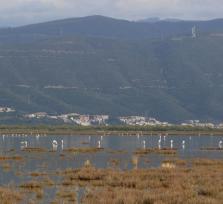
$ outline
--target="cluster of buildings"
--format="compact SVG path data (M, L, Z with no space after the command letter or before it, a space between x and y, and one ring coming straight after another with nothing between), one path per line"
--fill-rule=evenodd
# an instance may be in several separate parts
M24 115L25 118L34 119L42 119L47 117L49 115L47 113L43 112L36 112L38 113L33 113Z
M12 108L8 107L0 107L0 113L6 113L15 112L16 110Z
M123 124L133 126L137 126L135 125L140 126L170 126L172 125L167 122L161 122L157 120L154 118L138 116L129 116L125 117L119 117L119 119Z
M60 120L64 122L64 123L75 124L83 126L100 125L106 125L108 120L109 120L109 116L107 115L83 115L76 113L71 113L59 115L48 115L47 113L43 112L39 112L37 113L27 114L23 116L29 119L45 119Z
M70 114L65 114L58 116L58 118L63 120L66 123L73 123L79 125L85 126L98 125L106 125L108 120L109 120L109 116L107 115L83 115L75 113L68 113Z
M84 126L99 125L108 125L110 117L107 115L84 115L76 113L71 113L59 115L49 115L45 112L36 112L38 113L33 113L24 115L25 118L30 119L43 119L60 120L64 122L64 123L73 124ZM117 118L120 124L122 124L132 126L168 126L172 125L167 122L161 122L155 119L156 118L151 118L140 116L128 116L124 117L119 117Z
M33 119L37 119L42 120L40 119L56 120L60 121L64 123L84 126L103 125L108 125L110 122L110 116L108 115L89 115L74 113L70 113L58 115L51 115L45 112L35 112L37 113L32 113L23 115L24 118L32 120ZM125 117L120 117L116 118L120 124L131 126L162 126L166 127L175 125L167 122L161 122L154 118L141 116L123 116ZM189 120L180 124L181 126L186 127L190 127L211 128L216 128L223 129L223 123L217 124L212 123L208 122L202 122L199 120ZM0 113L9 113L16 112L16 110L12 108L8 107L0 107Z
M201 122L198 120L189 120L185 122L180 125L183 126L195 127L208 128L215 128L219 126L220 125L216 125L212 123L205 123Z

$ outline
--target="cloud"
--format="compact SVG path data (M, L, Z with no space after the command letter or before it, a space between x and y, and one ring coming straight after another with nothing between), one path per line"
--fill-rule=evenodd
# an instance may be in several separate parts
M128 19L138 19L157 16L163 18L172 18L195 19L199 19L218 18L222 17L223 5L221 0L8 0L10 1L0 0L0 25L17 25L56 19L70 17L84 16L97 14Z

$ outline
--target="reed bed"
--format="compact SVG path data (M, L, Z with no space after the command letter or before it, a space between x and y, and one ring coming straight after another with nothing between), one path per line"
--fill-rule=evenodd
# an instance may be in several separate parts
M64 149L64 152L69 153L96 153L103 150L103 148L89 147L81 147L79 148L72 148Z
M3 204L14 204L18 203L24 199L22 198L24 198L22 194L16 190L12 189L13 188L0 187L0 202Z
M20 161L24 159L20 156L0 156L0 161L1 161L11 160Z
M84 203L122 203L126 204L137 203L142 204L147 203L184 204L200 203L209 204L222 203L223 197L223 161L217 161L207 160L199 160L187 161L193 165L189 167L182 161L175 161L174 168L162 168L162 167L155 169L141 169L125 171L110 169L97 169L93 167L85 167L78 169L60 172L64 179L63 182L70 185L81 186L87 187L91 189L90 192L86 193L82 201Z
M48 169L48 165L45 161L32 172L27 171L18 176L29 178L22 183L19 183L12 188L0 187L0 203L6 204L27 203L27 199L28 195L32 194L33 203L37 203L44 202L45 190L50 189L56 191L51 203L73 203L77 202L78 196L75 189L80 188L84 189L84 193L82 193L81 203L88 204L218 204L223 202L223 160L202 159L182 160L177 158L176 149L138 149L132 155L131 162L133 169L123 170L119 168L121 161L116 158L111 157L108 161L111 168L102 169L94 167L91 162L90 158L86 158L83 167L79 168L55 169ZM139 169L137 165L145 160L149 162L146 155L151 153L160 154L164 154L166 159L161 163L160 167L156 168ZM9 169L12 168L14 163L23 164L16 161L26 161L27 157L13 156L5 156L0 157L1 164L8 165ZM66 153L87 153L92 154L104 150L100 148L86 148L73 148L64 150L65 155L74 156ZM27 156L31 152L38 156L42 149L32 149L26 152ZM19 173L23 170L19 168Z
M73 203L77 201L77 195L74 189L81 187L86 190L81 199L81 203L90 204L121 204L169 204L217 204L222 203L223 197L223 160L196 159L186 161L173 158L169 160L164 161L159 168L143 169L121 170L117 168L99 169L95 167L87 160L82 168L59 170L48 174L45 172L36 172L28 174L37 179L19 185L18 191L11 191L7 188L5 194L0 187L0 196L4 197L2 200L6 199L9 195L15 195L10 198L8 203L16 203L24 198L24 194L29 193L34 193L35 197L34 203L44 199L44 189L49 188L58 188L55 196L52 200L52 203L61 203L62 200L66 203ZM133 156L134 163L137 165L137 157ZM53 179L47 175L53 175ZM23 194L18 193L20 190ZM56 184L54 179L57 179Z
M134 154L141 155L149 154L153 153L157 154L172 155L176 155L177 153L177 149L165 148L160 149L158 148L148 148L146 149L137 149L134 153Z
M47 149L39 147L26 147L28 148L23 148L22 151L27 152L47 152Z

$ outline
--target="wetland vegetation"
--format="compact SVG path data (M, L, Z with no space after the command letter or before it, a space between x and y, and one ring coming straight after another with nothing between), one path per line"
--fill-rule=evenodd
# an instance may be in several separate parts
M204 136L200 137L176 136L155 136L147 137L142 135L133 137L123 136L97 136L93 137L80 135L81 136L72 137L68 136L13 136L0 136L0 179L1 183L0 192L1 203L5 204L40 203L49 203L53 204L68 203L99 204L180 204L217 204L222 202L223 198L223 157L221 148L217 147L219 140L223 140L222 136ZM57 141L58 146L52 150L52 141ZM20 141L22 145L25 139L27 143L27 147L19 146ZM97 147L97 141L101 141L101 148ZM185 147L182 146L182 141L185 141ZM172 142L173 148L169 147Z
M171 126L126 126L128 125L120 126L93 126L85 127L81 126L65 125L38 125L34 126L18 125L15 126L11 125L0 125L0 134L21 135L25 134L32 135L40 134L43 135L118 135L122 136L125 135L129 136L144 135L164 134L175 135L223 135L223 129L216 128L200 127L194 127L177 125Z
M221 203L223 199L223 161L218 160L198 159L185 161L171 160L163 162L159 168L142 169L122 170L118 168L108 168L104 169L96 168L92 165L84 165L83 167L75 169L71 168L57 171L45 172L32 172L32 180L26 182L18 186L0 188L0 196L3 203L23 203L28 200L31 203L41 203L44 199L46 189L56 189L56 193L49 203L72 203L111 203L119 204L120 203L129 204L140 203L138 204L151 203L163 203L167 204L180 203L188 203L213 204ZM78 193L79 189L84 189L82 196L78 199ZM54 177L58 182L53 181L48 177Z

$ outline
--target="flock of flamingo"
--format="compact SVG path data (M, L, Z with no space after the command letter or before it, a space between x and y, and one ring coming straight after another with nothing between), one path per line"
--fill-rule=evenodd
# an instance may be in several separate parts
M59 145L60 145L62 150L64 149L64 140L56 140L54 139L51 144L54 151L56 151L57 150ZM163 135L165 136L160 135L159 137L158 144L158 148L161 149L162 147L162 142L165 142L168 135ZM14 137L28 137L28 135L23 134L21 135L17 134L14 134L10 135L2 135L3 140L4 142L5 137L11 136ZM100 138L97 142L97 148L102 148L103 138L105 136L100 136ZM28 146L28 141L26 140L22 141L21 142L21 149L27 148ZM186 147L186 141L184 140L182 140L181 145L182 149L185 149ZM142 140L142 148L145 149L146 149L147 145L145 140ZM223 148L223 142L220 140L218 143L218 148L221 149ZM170 141L170 148L173 149L174 147L174 141L172 138ZM37 141L42 136L47 136L45 135L36 134L35 136ZM137 137L139 141L140 139L140 135L138 133ZM89 144L91 140L91 136L89 136ZM189 137L190 140L193 138Z

